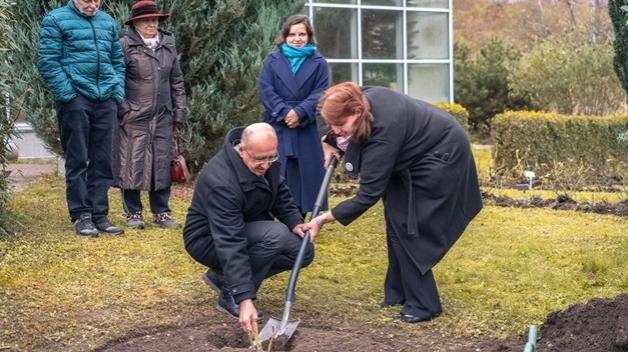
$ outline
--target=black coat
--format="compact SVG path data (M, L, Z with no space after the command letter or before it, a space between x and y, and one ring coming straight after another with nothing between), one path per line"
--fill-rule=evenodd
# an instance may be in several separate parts
M292 198L285 182L280 176L278 163L273 163L265 176L267 182L249 171L234 147L239 141L243 128L236 128L228 133L224 146L203 168L197 180L191 205L188 212L183 233L186 248L199 240L206 241L217 255L216 261L222 269L226 280L225 286L233 296L238 295L239 300L256 297L247 248L247 239L241 232L247 222L277 219L292 229L302 222L301 215Z
M470 221L482 208L481 195L474 161L466 133L454 117L429 104L385 88L364 86L363 91L369 102L373 118L371 136L363 143L350 142L345 155L345 168L347 172L359 174L360 182L357 194L352 198L344 201L332 210L334 217L345 226L350 223L382 198L385 206L387 228L398 234L402 244L407 250L416 266L424 273L431 269L446 253L460 236Z

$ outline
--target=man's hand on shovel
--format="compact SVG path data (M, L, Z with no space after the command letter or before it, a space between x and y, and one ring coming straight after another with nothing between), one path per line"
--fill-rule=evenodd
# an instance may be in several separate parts
M292 231L295 234L303 238L306 232L310 230L310 242L313 242L320 229L313 229L307 224L299 224L294 227Z
M257 322L258 317L257 316L257 311L253 303L253 299L246 299L241 301L239 305L240 312L239 317L239 322L241 327L247 332L254 331L258 331Z

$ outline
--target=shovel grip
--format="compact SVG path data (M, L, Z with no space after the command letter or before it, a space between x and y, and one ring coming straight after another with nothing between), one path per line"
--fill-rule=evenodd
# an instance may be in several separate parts
M289 279L288 286L286 292L286 301L292 303L295 301L295 290L299 272L303 262L305 252L307 245L310 241L310 230L305 233ZM327 169L322 183L311 215L311 219L318 216L327 192L327 188L328 186L338 161L335 157L333 157Z

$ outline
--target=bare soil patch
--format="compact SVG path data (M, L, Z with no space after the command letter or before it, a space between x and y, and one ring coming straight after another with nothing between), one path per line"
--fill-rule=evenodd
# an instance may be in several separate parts
M401 351L448 351L453 352L480 351L493 352L522 351L526 341L526 333L503 340L499 340L489 337L484 338L445 336L427 329L418 329L411 337L407 332L396 330L394 326L379 328L334 329L329 326L312 327L302 323L291 340L281 351L319 352L324 351L372 351L376 352ZM537 347L538 351L555 352L628 352L628 294L623 294L612 299L603 299L595 298L584 304L573 305L563 311L551 313L540 329ZM248 336L240 329L235 321L199 324L183 327L167 328L141 336L123 337L96 350L102 352L194 351L212 352L217 351L250 351Z

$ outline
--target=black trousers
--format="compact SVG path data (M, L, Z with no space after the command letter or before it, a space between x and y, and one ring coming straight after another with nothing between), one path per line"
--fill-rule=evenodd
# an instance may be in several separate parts
M113 182L112 160L114 135L117 130L117 104L113 98L103 102L89 100L80 95L66 103L57 102L57 113L60 137L65 160L66 194L67 203L71 221L77 220L82 213L92 213L94 223L99 223L105 220L108 213L108 190Z
M149 190L149 200L151 212L154 214L158 214L171 211L168 204L171 192L170 187L162 190ZM122 192L125 211L127 213L140 212L144 209L141 200L141 190L127 190L123 189Z
M384 291L385 295L384 304L391 305L399 304L403 306L401 310L401 314L410 314L419 317L429 318L442 313L442 308L435 280L431 269L423 275L413 262L406 249L400 242L399 236L387 222L387 234L388 256L389 263L384 286Z
M292 269L303 239L291 232L286 225L272 221L247 222L241 234L247 237L249 260L256 290L260 287L263 280L281 272ZM219 272L223 272L212 239L208 237L195 241L186 248L189 254L198 262ZM308 266L314 258L314 247L312 243L308 243L305 254L302 267Z

